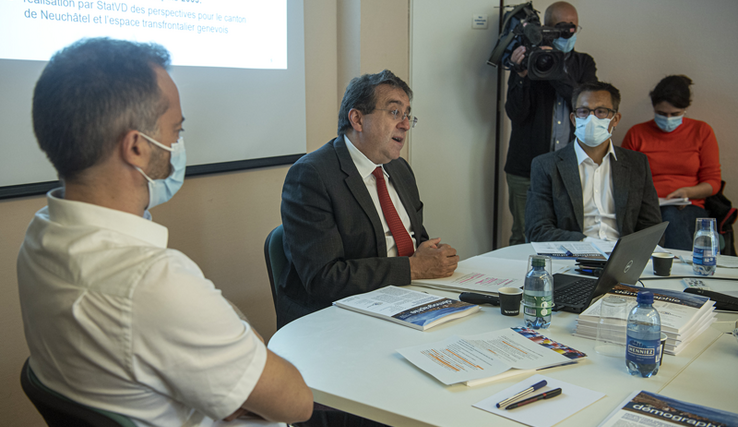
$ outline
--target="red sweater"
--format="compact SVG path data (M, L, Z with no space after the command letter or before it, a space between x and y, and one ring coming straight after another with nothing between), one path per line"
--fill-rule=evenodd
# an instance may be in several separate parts
M662 131L653 120L638 124L629 129L622 143L622 147L641 152L647 155L658 196L663 197L680 188L695 186L706 181L713 187L712 195L716 194L721 186L721 174L718 145L712 128L704 122L684 117L683 123L670 133ZM704 208L704 199L694 199L691 203Z

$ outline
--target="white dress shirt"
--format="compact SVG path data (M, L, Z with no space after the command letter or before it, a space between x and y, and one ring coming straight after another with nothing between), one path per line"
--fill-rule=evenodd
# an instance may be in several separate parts
M208 426L234 412L249 396L260 377L266 362L266 349L247 323L241 321L229 304L193 261L178 251L166 248L168 236L167 228L137 216L87 203L65 200L61 188L47 194L48 206L37 212L28 229L18 257L18 284L26 338L31 355L31 367L42 383L59 393L82 404L123 414L140 426Z
M617 227L612 177L611 176L611 161L618 161L610 140L608 143L608 151L603 158L602 162L598 165L592 160L575 139L574 144L577 158L583 199L584 228L583 232L586 236L596 239L612 241L620 237Z
M382 167L387 185L387 189L391 200L405 228L409 233L413 243L413 247L416 247L414 234L411 230L411 226L410 219L405 208L400 199L387 172L382 165L375 164L369 159L357 148L353 144L345 134L344 137L350 155L357 169L365 184L374 204L383 226L387 250L387 257L393 257L397 256L397 248L382 210L377 190L376 179L372 173L377 167Z

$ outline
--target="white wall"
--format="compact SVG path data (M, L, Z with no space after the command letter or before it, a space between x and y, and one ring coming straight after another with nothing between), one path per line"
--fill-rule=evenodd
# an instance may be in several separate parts
M458 250L460 257L464 259L492 249L492 217L495 206L493 198L496 84L496 69L485 64L496 39L498 14L489 0L471 0L450 2L445 0L416 0L411 2L411 41L410 45L411 71L410 85L414 92L413 111L419 118L418 126L411 131L410 160L416 176L424 205L425 225L431 237L440 237ZM490 29L482 30L470 28L474 14L488 15Z

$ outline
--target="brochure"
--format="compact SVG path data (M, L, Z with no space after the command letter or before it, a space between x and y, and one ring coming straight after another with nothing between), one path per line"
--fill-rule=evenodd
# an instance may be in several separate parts
M387 320L420 330L425 330L442 323L469 315L479 310L479 306L451 299L394 286L387 286L367 293L351 296L332 303L338 307L354 311Z
M531 245L538 255L543 255L560 258L579 258L606 259L605 254L599 251L593 244L586 242L573 241L569 242L562 242L532 242Z
M681 401L657 394L645 391L635 391L602 422L598 427L614 427L619 426L642 427L665 426L663 427L692 426L738 427L738 414Z
M531 329L518 327L464 337L452 336L443 341L404 348L397 351L410 362L445 384L465 383L470 386L486 383L511 376L510 371L520 374L538 369L566 365L585 357L586 354L551 340Z

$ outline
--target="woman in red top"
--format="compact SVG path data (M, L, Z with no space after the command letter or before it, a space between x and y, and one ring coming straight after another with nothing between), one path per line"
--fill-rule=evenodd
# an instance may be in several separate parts
M691 105L691 79L682 75L672 75L661 80L650 94L655 116L653 120L635 125L626 134L622 147L642 152L647 155L652 173L654 185L660 199L689 199L690 204L678 206L664 206L662 201L661 211L663 220L670 222L665 234L665 247L677 249L691 250L696 218L709 217L704 207L704 199L717 193L721 186L721 175L718 146L713 130L707 123L685 117L686 110Z

